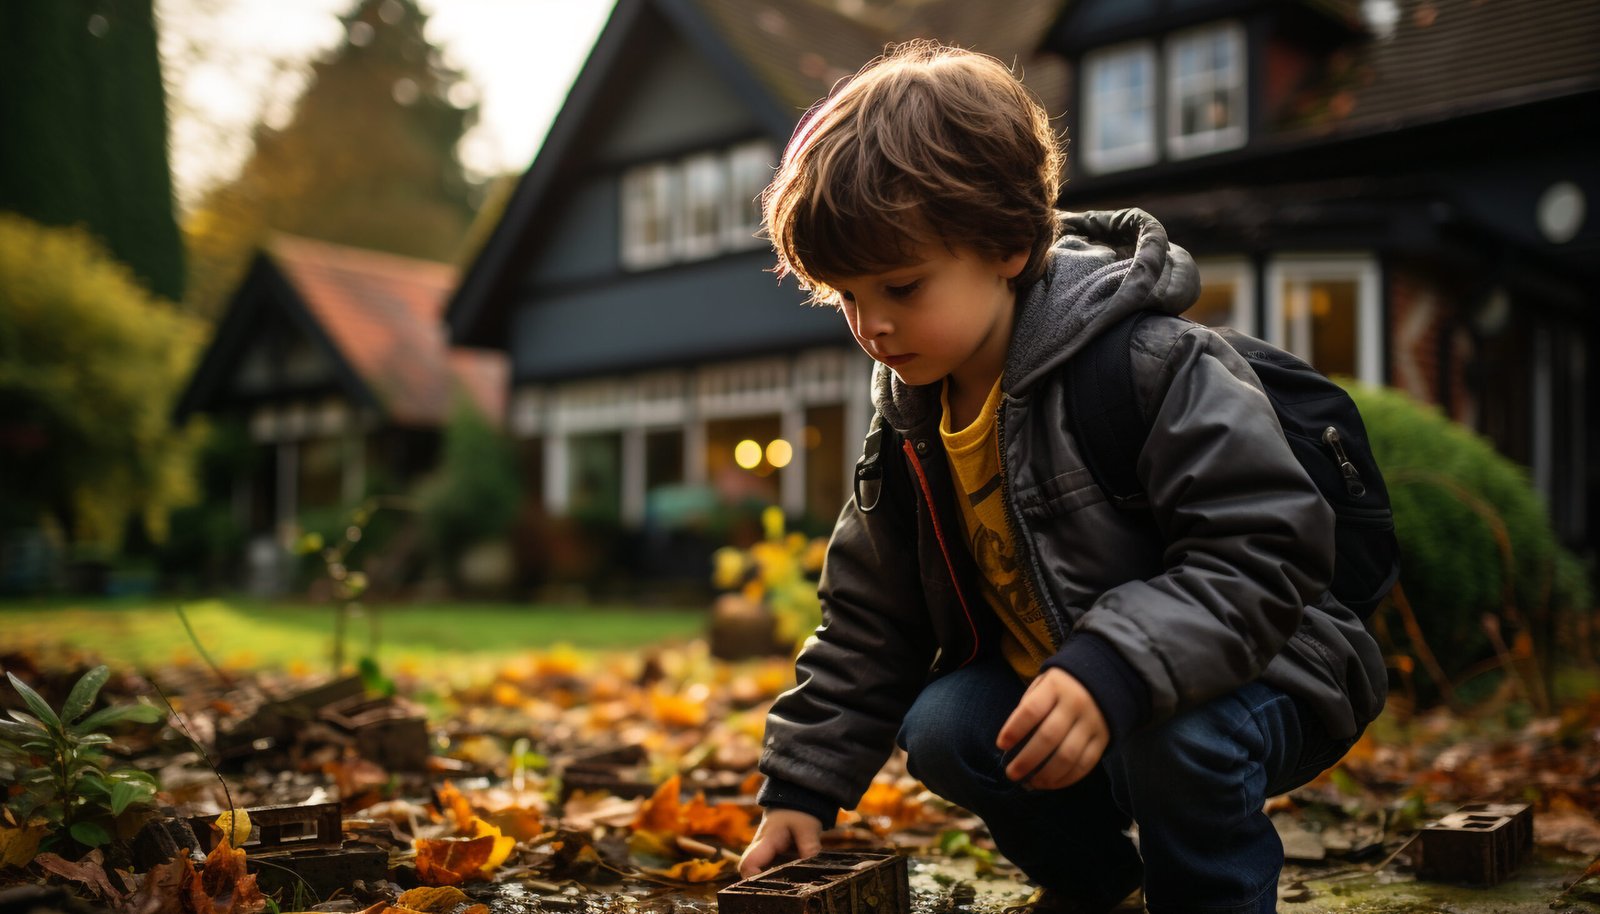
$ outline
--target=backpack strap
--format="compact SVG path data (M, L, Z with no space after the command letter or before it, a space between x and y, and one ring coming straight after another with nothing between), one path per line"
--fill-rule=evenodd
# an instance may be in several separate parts
M1141 311L1125 317L1092 340L1067 362L1069 423L1095 480L1116 507L1144 507L1145 497L1135 466L1149 433L1138 405L1131 358L1131 340L1136 327L1148 312Z
M881 413L876 411L863 445L863 452L856 462L853 484L857 508L864 513L871 513L878 505L882 492L885 457L884 444L897 436ZM892 446L888 452L892 453L896 446Z

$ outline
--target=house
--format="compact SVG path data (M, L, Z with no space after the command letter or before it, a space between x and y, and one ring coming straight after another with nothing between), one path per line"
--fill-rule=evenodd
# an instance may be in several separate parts
M438 462L442 430L453 410L464 401L498 424L505 410L508 365L502 353L448 346L442 321L445 299L456 284L456 271L449 266L280 234L256 254L176 408L177 423L195 414L244 425L256 451L251 473L234 481L235 521L250 534L249 562L254 585L271 591L285 583L280 575L283 552L308 515L344 511L368 495L398 493Z
M1585 201L1600 197L1600 163L1593 150L1600 133L1600 6L1551 0L1381 0L1314 2L1075 0L1050 29L1043 46L1063 58L1072 77L1065 121L1073 142L1063 206L1081 210L1136 205L1153 212L1200 262L1205 292L1192 317L1231 324L1296 351L1325 371L1398 387L1488 436L1503 453L1529 468L1567 545L1588 549L1600 509L1593 413L1598 381L1588 366L1600 315L1600 230Z
M503 219L451 298L446 319L456 344L503 348L512 362L508 428L527 445L530 482L549 512L649 525L653 494L704 486L779 503L791 517L826 523L844 498L867 417L867 364L832 311L807 307L793 285L774 283L753 202L805 107L893 41L927 34L1014 62L1071 139L1063 209L1140 206L1155 214L1200 261L1206 290L1192 317L1235 325L1303 354L1326 372L1395 385L1445 409L1530 468L1568 544L1587 543L1597 508L1590 409L1597 382L1585 367L1596 328L1597 232L1584 207L1600 188L1594 154L1600 6L1551 0L1086 0L974 4L937 0L620 0L537 158L520 180Z
M512 362L508 429L524 443L529 484L550 514L582 517L639 529L669 522L672 507L697 491L725 503L775 503L803 526L826 531L847 496L869 417L870 365L833 309L810 307L793 283L774 280L770 249L759 237L758 194L769 181L779 153L806 107L909 29L933 34L950 25L987 35L986 47L1022 60L1055 15L1046 5L998 23L977 4L928 3L909 18L888 8L853 17L822 3L727 0L619 0L537 157L516 187L501 220L451 299L447 319L456 344L505 348ZM1031 76L1045 95L1061 83L1059 67L1042 60Z

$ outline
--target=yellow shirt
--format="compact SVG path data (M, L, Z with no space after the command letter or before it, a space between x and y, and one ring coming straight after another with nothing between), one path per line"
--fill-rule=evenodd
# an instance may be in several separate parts
M984 598L1005 626L1001 650L1009 663L1024 680L1035 677L1043 663L1055 650L1042 608L1029 591L1003 503L996 420L1002 392L998 378L977 418L966 429L952 431L947 380L942 394L943 408L940 435L949 460L967 543L981 572Z

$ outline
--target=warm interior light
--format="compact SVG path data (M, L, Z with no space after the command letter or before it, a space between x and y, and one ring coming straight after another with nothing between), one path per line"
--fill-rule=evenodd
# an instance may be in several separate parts
M742 468L749 470L759 465L762 457L762 448L755 440L746 439L741 441L735 446L734 453L735 462Z
M767 460L773 467L782 468L789 464L793 456L793 448L789 442L780 438L769 442L765 451Z

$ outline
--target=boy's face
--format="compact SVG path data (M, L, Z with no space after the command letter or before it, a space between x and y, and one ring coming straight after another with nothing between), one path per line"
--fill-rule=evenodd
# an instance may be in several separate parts
M987 391L1003 366L1011 332L1015 295L1008 282L1020 273L1027 261L1027 250L1003 259L993 259L964 246L948 247L938 240L914 247L906 265L875 274L827 279L829 285L840 292L842 309L855 340L868 355L892 369L904 384L925 385L949 376L958 387L969 385Z

